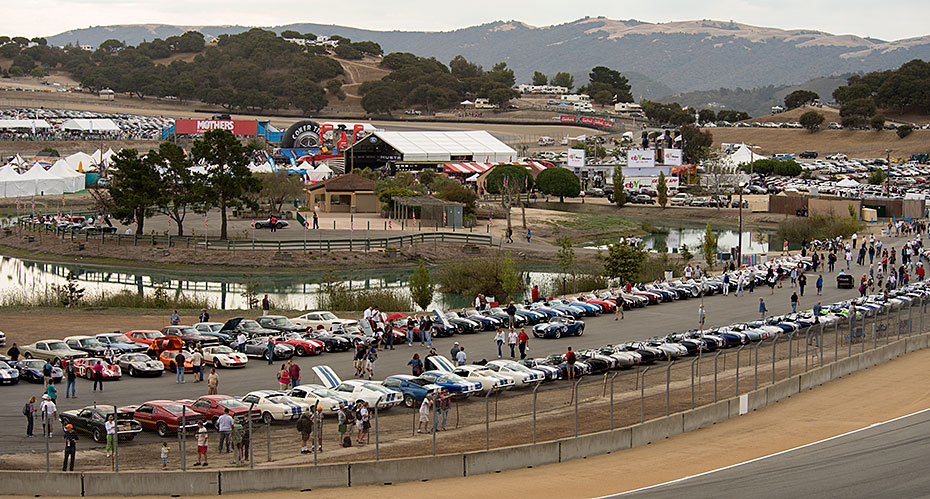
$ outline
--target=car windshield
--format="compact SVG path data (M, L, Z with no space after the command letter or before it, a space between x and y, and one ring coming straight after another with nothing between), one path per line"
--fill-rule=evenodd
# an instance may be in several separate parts
M338 318L333 314L329 312L323 312L319 314L321 319L324 320L333 320Z
M298 333L289 333L284 336L284 338L294 340L298 340L303 339L302 336Z
M462 383L466 383L466 380L459 376L454 374L448 373L440 377L440 380L447 383L454 383L458 384Z
M280 317L282 318L277 318L273 319L274 324L282 326L288 326L292 325L288 318Z
M312 390L312 392L315 396L323 398L339 398L339 396L334 392L328 389L322 388Z
M234 399L224 399L216 402L220 405L232 409L246 407L243 403L238 400Z
M184 328L179 328L178 331L181 334L197 334L198 332L195 328L191 327L182 327Z
M391 390L379 384L373 383L365 383L365 388L369 390L387 394L393 392Z
M526 367L515 362L510 362L505 365L510 369L518 372L527 373L533 373L533 371L532 371Z
M103 343L111 344L116 343L121 343L124 338L122 335L110 334L112 335L103 335L96 337Z
M412 378L407 380L408 381L412 383L420 386L424 386L430 382L427 380L422 379L418 378Z
M256 321L252 320L244 320L240 322L240 327L244 329L261 329L261 327Z
M45 361L39 360L27 360L23 361L20 361L20 363L24 368L41 369L44 367Z
M11 366L5 362L4 361L0 361L0 369L11 369Z
M224 346L219 346L217 347L213 347L210 351L215 354L224 354L233 353L233 351L230 347Z
M285 395L281 394L275 394L273 395L269 395L266 399L271 402L279 404L286 404L290 402L290 401Z
M183 406L179 404L172 404L168 405L162 407L169 412L173 414L181 414L183 409L182 408ZM189 410L185 412L191 413L192 411Z
M153 331L151 332L144 333L144 337L148 339L153 339L165 336L161 332Z
M85 347L102 346L102 345L97 339L91 338L87 338L89 339L83 339L79 341L80 344Z
M69 348L64 342L60 341L55 341L57 342L48 342L46 343L47 347L51 350L65 350Z
M211 332L217 332L221 330L223 325L219 324L209 324L204 326Z

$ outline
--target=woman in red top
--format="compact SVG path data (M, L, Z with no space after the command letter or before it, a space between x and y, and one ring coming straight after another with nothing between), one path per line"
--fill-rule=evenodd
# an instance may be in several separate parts
M93 385L93 391L97 391L98 384L99 384L100 390L103 391L103 377L102 373L103 369L102 361L97 361L97 363L92 367L94 384Z
M522 328L518 336L518 346L520 353L520 358L525 360L526 356L527 343L529 338L526 333L524 328Z

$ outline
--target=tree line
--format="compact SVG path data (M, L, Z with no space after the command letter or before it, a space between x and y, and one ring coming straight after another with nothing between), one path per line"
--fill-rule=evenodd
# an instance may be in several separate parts
M894 70L876 71L861 75L855 75L848 77L846 85L838 87L832 94L835 101L841 105L840 112L844 126L849 127L875 126L879 120L884 123L884 117L879 113L879 109L892 110L901 113L911 112L921 114L930 114L930 63L915 58Z

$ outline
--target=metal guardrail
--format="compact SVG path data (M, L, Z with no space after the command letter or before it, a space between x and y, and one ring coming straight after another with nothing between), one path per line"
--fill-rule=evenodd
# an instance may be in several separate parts
M35 232L52 233L59 237L76 242L84 242L99 241L103 244L129 245L136 246L144 245L156 247L162 246L214 250L268 250L283 251L290 250L311 251L356 251L387 250L420 243L439 242L459 243L490 246L494 243L491 235L466 232L425 232L378 238L303 239L297 240L224 240L174 236L162 234L138 235L61 229L38 223L22 222L23 229Z

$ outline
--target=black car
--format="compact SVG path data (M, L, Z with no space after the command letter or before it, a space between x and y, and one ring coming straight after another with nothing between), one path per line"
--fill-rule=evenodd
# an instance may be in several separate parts
M803 152L799 154L799 158L804 159L815 159L818 157L818 153L815 151L808 150Z
M636 204L655 204L656 202L651 196L644 194L636 194L629 199L629 202Z
M77 350L87 352L92 357L103 357L106 351L106 346L94 337L74 337L65 340L65 343L71 348Z
M27 359L18 361L14 367L19 370L19 380L26 381L33 383L44 383L43 369L46 361L38 359ZM53 367L52 374L53 383L61 382L63 375L63 370L57 367Z
M268 360L268 339L263 337L248 339L244 345L244 352L247 356L258 357ZM294 356L295 350L293 346L282 343L274 344L273 360L284 360L289 359ZM231 346L234 350L239 350L239 345L235 343Z
M148 349L145 345L129 341L125 335L118 332L112 333L104 333L96 335L95 339L105 346L110 346L116 353L131 353L144 352Z
M575 353L577 354L577 359L584 362L590 366L592 374L602 374L608 372L611 366L608 362L592 355L591 352L586 352L580 351Z
M115 363L120 367L121 371L133 377L150 376L161 376L164 371L164 366L159 360L154 360L144 353L128 353L118 356Z
M256 318L255 320L262 328L274 330L279 332L288 333L292 332L299 333L303 333L307 331L307 327L297 325L291 322L287 317L278 315L269 315Z
M239 332L243 332L247 337L268 336L277 335L281 331L261 327L258 322L240 317L230 319L225 323L220 331L221 333L230 334L235 337Z
M343 335L333 333L323 330L317 330L306 333L303 337L308 339L312 339L324 342L324 348L326 352L336 352L347 351L352 345L352 341Z
M104 442L106 438L105 424L108 417L116 411L117 435L120 441L131 441L142 429L141 423L133 419L133 413L116 410L113 406L89 406L82 409L66 411L59 415L62 426L69 424L73 425L74 430L90 434L96 442Z
M446 319L455 327L458 334L469 334L481 332L484 328L483 323L467 319L463 319L455 315L449 314L445 314Z
M212 346L221 344L219 338L205 335L196 329L190 326L167 326L160 331L167 336L176 336L180 338L186 346L191 347L198 345L201 346Z

